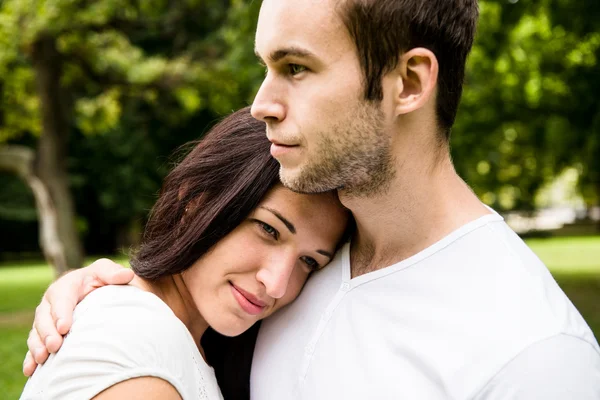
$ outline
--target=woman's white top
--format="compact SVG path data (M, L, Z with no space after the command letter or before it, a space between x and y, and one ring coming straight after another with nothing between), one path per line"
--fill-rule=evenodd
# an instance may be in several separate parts
M222 399L213 370L204 360L187 328L164 302L155 295L132 286L107 286L93 291L76 307L73 325L59 352L50 356L46 363L38 367L25 386L21 399L62 399L90 399L106 389L120 382L139 377L155 377L165 380L173 386L184 400L211 399Z

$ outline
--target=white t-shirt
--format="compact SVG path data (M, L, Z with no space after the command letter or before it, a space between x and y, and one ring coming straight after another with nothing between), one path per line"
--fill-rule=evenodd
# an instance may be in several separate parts
M222 399L216 380L213 369L206 364L188 330L167 305L155 295L132 286L108 286L93 291L76 307L72 328L58 353L51 355L44 365L39 366L27 383L20 399L26 400L75 399L79 400L92 398L104 390L120 382L137 377L157 377L170 383L184 400L211 399Z
M600 349L590 329L543 264L517 235L507 226L498 214L482 217L462 227L429 248L395 265L351 279L348 244L340 250L330 265L312 276L296 301L263 322L255 348L251 379L252 400L317 399L498 400L600 400Z

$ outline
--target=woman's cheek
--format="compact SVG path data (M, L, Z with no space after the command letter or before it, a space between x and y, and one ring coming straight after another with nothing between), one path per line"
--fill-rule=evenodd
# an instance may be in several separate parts
M297 268L293 275L290 277L290 281L286 293L279 303L281 303L280 307L289 304L297 298L306 282L309 274L301 268Z

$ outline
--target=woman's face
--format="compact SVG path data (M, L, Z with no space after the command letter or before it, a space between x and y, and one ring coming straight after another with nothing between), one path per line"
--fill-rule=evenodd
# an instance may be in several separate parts
M297 297L310 272L324 267L331 259L348 222L348 213L331 193L306 195L295 193L279 185L270 191L248 218L182 274L182 278L200 314L213 329L227 336L239 335L260 319L265 318Z

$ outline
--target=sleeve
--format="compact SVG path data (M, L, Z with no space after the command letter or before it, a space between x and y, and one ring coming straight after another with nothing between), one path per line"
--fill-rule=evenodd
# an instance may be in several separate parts
M529 400L533 399L556 400L600 400L600 354L596 345L587 342L577 337L561 334L534 344L523 351L500 370L472 400Z
M183 363L190 349L186 347L186 338L182 336L181 327L173 323L173 317L149 307L129 306L118 304L113 306L89 307L74 323L59 352L51 356L46 363L38 368L25 388L22 399L89 399L106 389L120 382L137 377L157 377L170 383L185 399L182 378L185 374L182 369L190 366Z

